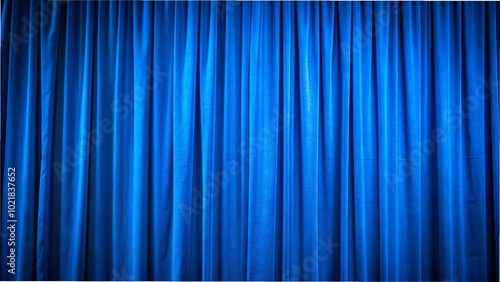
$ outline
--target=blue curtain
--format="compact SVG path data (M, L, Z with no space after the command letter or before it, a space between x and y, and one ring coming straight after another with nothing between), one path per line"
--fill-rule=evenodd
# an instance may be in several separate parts
M497 3L395 2L99 2L16 1L2 1L1 27L2 167L1 279L132 280L405 280L498 281L499 249L499 87L500 7Z

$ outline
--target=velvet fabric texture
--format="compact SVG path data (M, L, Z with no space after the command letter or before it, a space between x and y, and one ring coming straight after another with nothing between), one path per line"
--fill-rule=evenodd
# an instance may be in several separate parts
M108 2L8 1L2 1L1 31L2 167L1 279L130 280L412 280L497 281L499 260L499 88L500 6L493 2L401 2ZM11 227L13 217L15 221L15 274L9 273ZM15 217L8 202L11 185L15 185ZM15 180L10 174L15 166Z

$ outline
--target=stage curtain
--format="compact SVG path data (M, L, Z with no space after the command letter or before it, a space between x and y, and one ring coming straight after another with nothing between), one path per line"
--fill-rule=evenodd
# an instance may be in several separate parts
M0 278L38 280L412 280L497 281L499 268L499 89L500 5L493 2L223 2L17 1L2 1L1 24L2 209ZM10 264L12 232L15 237L15 275L8 272ZM14 214L8 200L15 197Z

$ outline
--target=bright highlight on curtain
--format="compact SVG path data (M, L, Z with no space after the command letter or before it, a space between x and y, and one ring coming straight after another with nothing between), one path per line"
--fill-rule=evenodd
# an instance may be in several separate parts
M499 251L499 71L500 5L490 2L424 3L353 2L98 2L2 1L1 33L2 155L1 279L84 280L425 280L482 281L498 280Z

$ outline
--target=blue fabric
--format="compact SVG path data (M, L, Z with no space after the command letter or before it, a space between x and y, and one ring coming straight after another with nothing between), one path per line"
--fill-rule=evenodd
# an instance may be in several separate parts
M399 3L377 2L106 2L8 1L2 1L1 33L2 173L1 279L128 280L415 280L498 281L499 261L499 91L500 5L492 2L409 2ZM8 273L11 235L8 200L10 183L15 184L15 275ZM8 175L15 166L15 179Z

